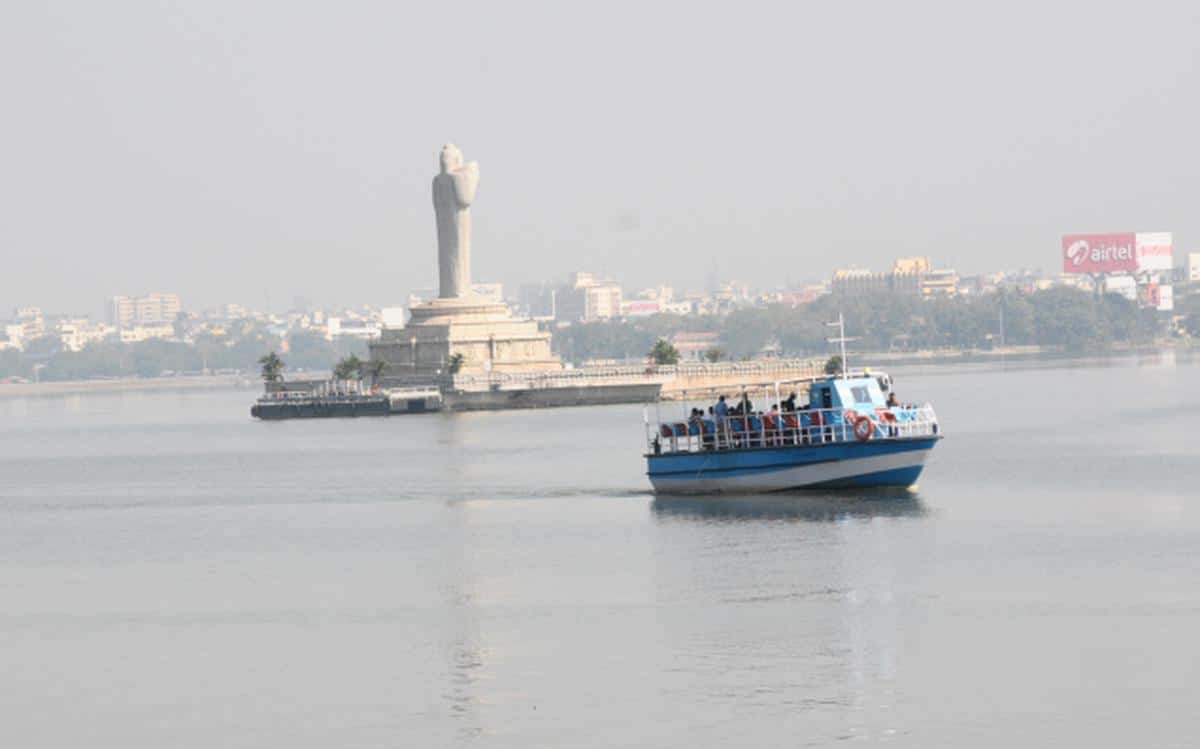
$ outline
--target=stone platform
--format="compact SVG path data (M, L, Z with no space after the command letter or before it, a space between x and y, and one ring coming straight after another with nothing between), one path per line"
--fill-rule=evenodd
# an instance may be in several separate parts
M561 361L551 352L550 333L539 330L536 321L514 317L507 305L469 296L439 299L410 308L411 319L403 329L384 329L379 340L370 344L370 357L386 362L385 378L424 377L447 374L451 359L457 354L463 357L459 373L470 374L521 372L554 372L562 369Z

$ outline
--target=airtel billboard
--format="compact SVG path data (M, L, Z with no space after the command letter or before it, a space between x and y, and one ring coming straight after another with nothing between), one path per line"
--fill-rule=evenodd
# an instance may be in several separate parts
M1135 243L1137 259L1137 267L1139 271L1171 271L1173 266L1173 237L1171 232L1142 232L1137 234Z
M1064 269L1065 273L1093 273L1152 272L1171 271L1173 264L1173 237L1171 232L1139 232L1129 233L1066 235L1062 239Z
M1112 234L1080 234L1063 236L1062 241L1064 273L1103 273L1132 272L1137 270L1136 233L1114 233Z

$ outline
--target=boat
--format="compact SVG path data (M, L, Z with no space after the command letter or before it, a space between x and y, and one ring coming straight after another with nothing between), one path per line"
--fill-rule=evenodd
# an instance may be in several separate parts
M264 420L276 420L300 418L321 418L375 416L436 412L442 410L442 395L436 387L386 389L376 386L367 390L359 383L335 382L304 382L291 384L294 389L284 386L263 394L251 408L251 417Z
M355 393L327 393L275 392L262 395L251 408L251 417L263 420L278 420L300 418L323 418L373 416L385 416L391 414L391 405L388 397L381 394Z
M739 402L726 404L735 412L722 418L692 409L685 399L682 420L650 419L648 409L645 415L647 444L647 476L657 494L754 493L809 489L909 487L915 484L933 447L943 437L933 405L898 403L890 376L866 370L741 387ZM808 405L798 406L779 395L807 389ZM752 396L780 406L766 411L754 411Z

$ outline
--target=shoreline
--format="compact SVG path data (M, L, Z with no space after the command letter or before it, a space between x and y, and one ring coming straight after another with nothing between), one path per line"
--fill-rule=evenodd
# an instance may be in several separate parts
M182 375L174 377L150 378L125 378L102 380L77 380L53 382L0 384L0 399L9 398L108 393L185 390L238 389L262 388L259 379L243 375Z
M913 352L860 352L851 354L851 363L866 360L869 366L960 365L1000 364L1043 361L1092 360L1195 351L1194 347L1175 345L1146 345L1095 351L1069 351L1033 346L1018 346L989 350L932 350ZM157 378L140 378L136 377L99 380L77 380L52 382L0 384L0 400L7 398L156 391L187 391L221 389L261 390L262 384L258 377L242 374L186 375Z

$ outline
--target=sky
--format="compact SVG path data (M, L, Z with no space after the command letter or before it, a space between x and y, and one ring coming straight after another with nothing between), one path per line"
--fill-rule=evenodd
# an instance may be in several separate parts
M27 303L52 311L99 314L108 296L176 290L189 310L231 301L282 311L299 295L319 305L402 304L410 290L436 284L436 242L430 191L441 145L452 140L482 169L473 215L475 280L518 284L587 269L612 276L631 289L663 281L698 290L712 279L740 279L765 288L828 276L837 267L887 268L896 256L921 255L965 273L1004 268L1059 266L1060 235L1073 232L1173 230L1177 253L1200 250L1200 4L1060 2L504 2L83 2L43 1L0 5L0 317Z

